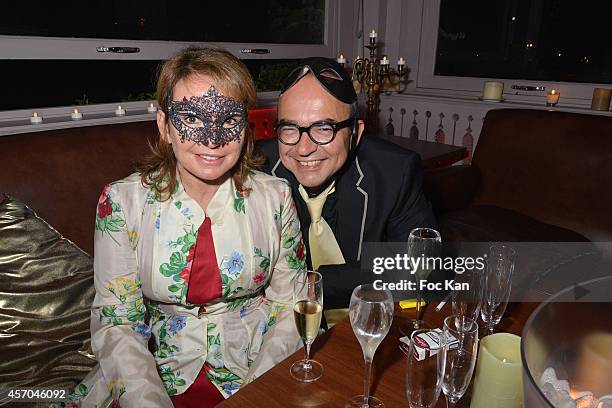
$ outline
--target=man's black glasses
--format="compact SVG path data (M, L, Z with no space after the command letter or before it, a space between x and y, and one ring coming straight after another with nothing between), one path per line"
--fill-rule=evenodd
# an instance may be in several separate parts
M352 126L355 122L355 118L352 117L341 122L321 121L316 122L306 127L302 127L295 124L281 122L274 126L279 140L282 143L286 145L294 145L298 144L303 133L306 132L314 144L321 145L325 145L331 143L334 139L338 131L344 128Z

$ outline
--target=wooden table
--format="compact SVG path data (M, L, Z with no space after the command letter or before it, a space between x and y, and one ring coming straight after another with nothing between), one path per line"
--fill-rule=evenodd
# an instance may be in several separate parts
M220 408L243 407L273 408L306 407L310 408L335 407L343 408L346 400L355 395L363 394L364 365L363 354L347 318L329 331L315 340L312 350L312 357L324 365L324 374L318 381L308 384L298 382L289 375L289 368L293 362L303 358L303 349L290 356L259 378L219 405ZM371 393L381 399L388 408L407 407L404 382L405 376L405 356L398 348L400 335L398 329L403 320L414 317L414 311L404 311L396 309L393 325L388 335L378 349L374 358L372 376ZM496 330L520 335L527 319L539 303L510 303L503 318ZM435 327L442 327L443 320L450 312L451 307L448 303L440 313L435 311L436 304L426 306L423 320ZM459 402L456 407L469 407L470 390ZM446 407L445 398L441 392L437 407Z
M438 168L451 165L467 156L467 149L462 146L457 146L440 143L410 139L405 137L393 136L380 136L376 136L377 137L391 142L409 150L414 151L420 155L422 162L424 168L429 169Z

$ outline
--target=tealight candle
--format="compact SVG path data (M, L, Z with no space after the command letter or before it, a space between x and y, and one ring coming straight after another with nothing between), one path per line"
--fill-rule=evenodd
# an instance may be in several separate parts
M380 64L383 65L389 65L389 61L390 62L386 55L380 60Z
M116 110L115 111L115 115L118 116L125 116L126 114L126 110L121 107L123 106L119 105L118 105Z
M343 54L340 54L338 58L337 57L337 62L340 64L344 65L346 62L346 60Z
M558 93L555 89L552 89L551 91L547 93L546 98L546 106L556 106L559 100L560 95L559 91Z
M404 61L403 57L400 57L397 63L399 65L397 66L401 66L405 65L405 59Z
M377 38L377 34L375 30L374 29L370 32L369 37L369 38L373 38L375 39Z
M485 81L484 84L482 99L492 101L499 101L502 99L503 87L503 83L498 81Z
M43 122L43 118L40 116L39 116L37 112L33 112L32 116L30 118L30 122L33 124L39 124Z
M152 102L148 105L147 109L148 113L155 113L157 112L157 108Z
M71 114L71 119L74 120L81 120L83 115L82 114L76 107Z

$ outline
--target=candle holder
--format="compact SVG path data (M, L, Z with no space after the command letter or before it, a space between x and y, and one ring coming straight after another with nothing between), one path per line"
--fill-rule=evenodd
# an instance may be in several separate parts
M40 124L43 122L43 118L40 116L39 116L38 112L33 112L32 116L29 119L31 124Z
M592 101L591 106L591 110L604 111L608 111L609 109L611 99L612 95L612 89L600 88L595 88L593 91Z
M118 105L116 110L115 111L115 115L118 116L125 116L126 114L126 110L120 105Z
M546 98L546 106L548 107L552 107L556 106L559 100L560 95L559 91L558 93L555 89L552 89L551 91L547 93Z
M74 120L81 120L83 117L82 113L76 108L72 111L71 115L71 119Z
M401 92L400 85L406 75L405 64L398 64L397 70L390 68L389 61L385 55L381 60L378 56L376 51L379 46L376 41L375 31L370 34L369 40L369 44L365 46L369 51L369 58L363 58L357 57L354 63L352 71L352 80L357 92L365 92L367 97L366 130L369 134L378 132L378 117L380 100L379 97L380 90L391 93L392 89L397 89L397 92ZM399 60L403 62L403 58Z

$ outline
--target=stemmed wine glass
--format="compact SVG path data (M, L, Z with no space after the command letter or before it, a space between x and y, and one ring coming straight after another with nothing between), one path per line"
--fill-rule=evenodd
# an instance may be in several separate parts
M310 348L319 331L322 316L323 306L323 293L322 276L318 272L308 271L297 276L294 281L293 297L294 301L294 311L295 323L299 334L304 344L305 354L305 358L296 362L291 366L290 371L292 377L301 382L310 382L315 381L321 377L323 372L323 367L319 362L310 359Z
M464 316L451 315L444 320L443 333L447 343L452 338L458 339L458 344L455 348L447 347L446 352L445 368L442 385L442 389L446 397L448 408L453 408L457 402L465 393L469 385L474 369L477 355L478 343L478 326L475 320L469 318Z
M434 407L439 397L441 390L445 367L446 345L445 338L443 334L425 329L419 329L413 331L410 337L409 351L407 357L406 382L406 395L410 408L430 408ZM417 358L417 353L415 348L422 340L414 340L422 335L429 337L432 342L439 345L438 352L433 356L426 356L422 359Z
M452 295L452 314L456 316L456 325L459 330L471 331L471 324L477 324L476 321L480 314L480 310L483 294L484 276L485 270L475 268L456 275L454 279L456 283L467 283L470 290L453 290Z
M379 345L387 334L392 324L394 309L392 294L389 290L377 290L370 284L358 286L353 290L349 307L349 315L352 328L361 346L365 362L364 394L352 397L346 404L346 408L381 408L385 405L378 399L370 395L370 384L371 366L374 355Z
M486 328L488 334L492 334L495 326L501 319L505 311L510 296L512 276L514 269L516 254L515 250L505 245L492 245L489 250L485 279L483 300L481 306L481 316Z
M433 262L422 263L428 258L434 257L439 255L441 250L441 236L437 230L429 228L415 228L410 233L407 243L407 255L411 258L422 258L422 261L416 269L413 275L416 282L416 293L417 297L416 306L416 318L413 320L409 320L401 326L400 330L404 335L408 335L413 331L425 327L425 323L422 319L422 307L421 309L422 294L420 288L420 281L426 279L433 269Z

